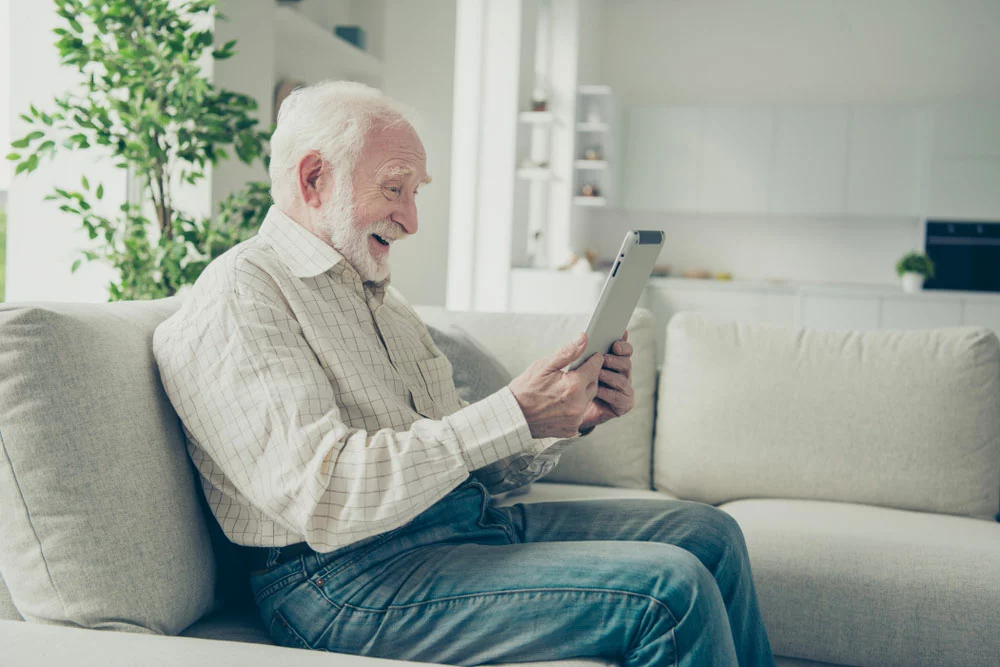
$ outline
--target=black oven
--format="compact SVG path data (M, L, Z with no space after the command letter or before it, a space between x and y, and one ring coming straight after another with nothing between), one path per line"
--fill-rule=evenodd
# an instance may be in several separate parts
M1000 222L928 221L926 225L925 251L934 263L935 277L924 284L925 289L984 291L1000 291Z

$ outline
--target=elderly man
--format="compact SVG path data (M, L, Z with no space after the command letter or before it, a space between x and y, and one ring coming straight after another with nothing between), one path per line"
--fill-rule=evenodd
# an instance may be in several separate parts
M418 230L416 199L421 185L429 181L420 138L387 97L359 84L330 82L299 90L284 102L271 143L272 206L257 236L231 249L206 268L176 314L156 329L153 346L166 390L181 419L209 505L227 537L251 552L250 582L261 616L274 640L283 645L419 661L466 665L593 656L633 665L765 665L774 663L759 612L742 534L732 518L709 506L684 501L603 501L492 506L490 495L525 485L547 473L577 438L632 407L630 346L624 336L607 355L596 355L571 373L562 370L586 348L584 335L532 365L506 387L475 404L464 404L455 393L450 366L415 313L388 284L391 246Z

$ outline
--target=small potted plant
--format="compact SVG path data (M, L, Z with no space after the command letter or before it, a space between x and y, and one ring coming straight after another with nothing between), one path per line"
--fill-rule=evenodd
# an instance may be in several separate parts
M913 251L906 254L896 263L896 270L901 279L903 291L909 293L919 292L922 288L925 280L934 277L934 265L931 259L925 254Z

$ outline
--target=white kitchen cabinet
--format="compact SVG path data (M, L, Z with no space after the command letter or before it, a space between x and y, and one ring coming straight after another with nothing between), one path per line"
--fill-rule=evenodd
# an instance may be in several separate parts
M917 329L941 327L958 326L962 324L962 303L957 300L933 300L923 297L902 297L898 298L884 298L882 303L881 320L881 328L904 329Z
M976 157L1000 157L1000 103L965 103L935 108L933 158Z
M941 107L935 111L934 146L930 169L928 217L987 219L1000 219L1000 129L1000 104L965 104Z
M770 184L770 212L800 214L829 214L843 212L845 205L849 111L844 109L790 109L777 111L774 144L774 161Z
M880 298L872 296L833 296L813 294L804 294L801 301L800 325L806 327L833 330L855 329L860 330L869 330L879 328Z
M696 211L698 206L699 168L702 146L701 112L698 108L674 107L670 108L632 108L628 115L625 145L625 157L623 185L625 207L632 210Z
M989 327L1000 336L1000 303L982 303L971 301L964 302L962 323L966 325L977 325Z
M851 110L848 153L847 213L863 215L915 216L921 214L925 207L925 190L932 146L933 128L933 114L930 110L917 108L856 108Z
M934 157L931 167L928 212L930 218L1000 219L1000 157Z
M708 212L765 213L768 207L768 193L774 114L770 109L748 108L706 108L702 115L702 149L700 175L700 210Z

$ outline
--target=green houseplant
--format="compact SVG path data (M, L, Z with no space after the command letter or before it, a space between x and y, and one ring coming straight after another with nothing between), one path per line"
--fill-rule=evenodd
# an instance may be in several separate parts
M265 160L266 137L251 114L258 107L251 97L214 87L203 72L199 59L208 52L216 60L234 55L235 39L213 50L212 19L219 16L212 0L53 0L64 25L54 30L62 64L76 68L84 77L81 87L54 99L54 109L42 110L33 105L19 117L32 127L29 133L14 141L8 159L16 162L15 175L35 170L43 159L53 158L61 151L91 151L111 158L118 169L127 170L142 187L142 201L105 202L103 184L82 179L78 186L56 187L48 198L56 201L62 211L78 216L93 243L72 266L74 272L83 260L105 261L118 271L109 288L109 300L158 298L175 294L181 286L192 283L212 259L255 232L270 201L267 184L257 181L226 199L214 219L191 215L174 204L178 188L196 185L206 177L206 168L228 158L230 149L246 165Z
M896 264L896 271L901 279L903 290L907 292L916 292L921 290L925 280L934 277L934 265L931 259L925 254L912 251L902 257Z

